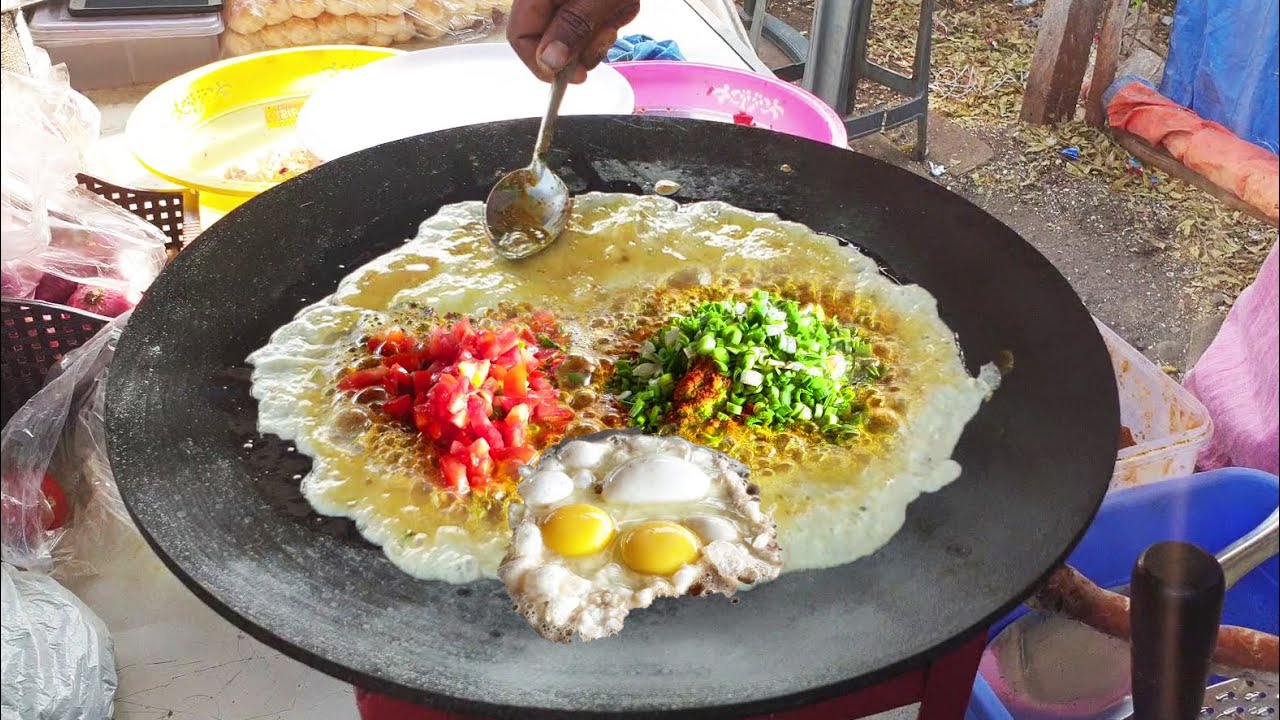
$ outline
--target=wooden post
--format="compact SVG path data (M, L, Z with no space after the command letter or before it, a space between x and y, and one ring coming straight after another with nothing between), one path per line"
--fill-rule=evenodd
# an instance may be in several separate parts
M1073 117L1082 85L1094 34L1102 11L1103 0L1047 0L1041 23L1021 111L1022 120L1036 125L1056 122Z
M1101 24L1093 72L1086 101L1086 122L1095 127L1105 127L1107 117L1103 103L1103 95L1115 79L1123 35L1126 14L1128 7L1128 0L1108 0Z

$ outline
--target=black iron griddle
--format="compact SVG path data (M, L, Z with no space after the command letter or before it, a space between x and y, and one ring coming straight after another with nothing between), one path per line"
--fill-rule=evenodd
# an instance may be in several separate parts
M1100 505L1112 472L1119 426L1117 391L1108 353L1087 311L1062 276L1011 229L929 180L861 155L761 130L684 119L565 117L551 159L574 191L648 192L659 178L680 183L679 201L714 199L779 214L863 247L898 280L921 284L937 297L942 317L957 332L971 371L1009 351L1015 364L1003 387L970 424L955 455L965 470L958 482L911 505L905 527L890 544L870 558L830 570L794 573L750 592L735 606L720 598L662 602L630 616L621 636L587 644L557 645L539 638L515 613L497 581L460 586L411 579L360 538L349 521L314 515L297 487L309 464L276 438L258 436L244 359L302 307L330 293L350 270L398 245L443 204L483 198L500 172L523 163L537 126L530 120L466 127L387 144L334 161L265 193L218 222L162 273L134 314L116 353L107 391L111 465L132 515L159 555L198 596L248 633L311 666L358 685L440 708L499 718L606 716L731 717L796 707L865 687L948 651L1017 604L1072 547Z

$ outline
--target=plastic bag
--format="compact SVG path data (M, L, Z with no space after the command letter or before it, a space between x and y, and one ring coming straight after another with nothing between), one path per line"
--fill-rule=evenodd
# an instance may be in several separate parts
M105 376L87 389L88 395L80 406L74 425L64 433L64 440L51 462L57 468L75 467L80 471L76 487L74 519L52 550L54 567L51 574L60 581L75 587L75 581L97 575L100 568L94 563L114 560L135 544L138 532L119 494L108 459L105 435Z
M29 298L42 274L37 268L29 267L22 261L47 246L49 235L46 204L48 197L74 189L76 169L80 167L91 139L97 136L100 118L95 107L71 88L64 66L50 67L42 50L32 57L32 76L6 71L0 72L0 90L5 98L0 115L5 151L0 167L0 227L3 233L0 254L4 278L0 295Z
M0 637L3 668L0 716L5 720L101 720L112 716L114 696L118 683L110 635L101 620L73 594L53 579L40 573L20 571L7 563L0 567L0 587L2 591L2 633Z
M60 177L65 188L75 186L74 173L84 165L89 151L100 135L101 114L91 101L71 87L66 65L52 65L43 49L33 48L30 58L31 72L28 76L4 69L0 78L5 100L3 107L3 139L12 156L4 158L6 170L16 169L22 177L31 178L45 175ZM36 148L8 145L11 139L19 141L34 141L41 144ZM12 153L15 147L23 148L22 152Z
M17 222L3 233L5 247L14 256L4 260L4 297L39 300L65 305L111 318L134 306L162 268L167 258L165 236L144 220L82 188L73 187L68 190L47 192L36 187L28 199L6 192L3 199L6 211L13 207Z
M70 526L76 526L77 542L91 542L94 525L112 517L128 519L116 493L106 458L102 427L101 393L116 344L128 319L128 313L111 321L86 344L67 354L43 388L16 412L0 433L0 501L3 505L2 546L4 562L26 569L49 571L58 560L75 554L59 547Z
M488 34L509 12L513 0L224 0L223 16L227 29L222 38L224 54L235 56L268 49L324 44L345 44L389 46L420 38L433 41L452 41L469 39Z
M157 228L108 201L77 186L76 174L98 133L100 116L92 104L69 87L64 66L49 67L43 77L25 77L5 71L3 77L4 106L1 116L6 150L0 163L0 210L3 215L3 248L0 254L3 282L0 294L12 298L44 300L111 317L134 305L166 261L165 238Z

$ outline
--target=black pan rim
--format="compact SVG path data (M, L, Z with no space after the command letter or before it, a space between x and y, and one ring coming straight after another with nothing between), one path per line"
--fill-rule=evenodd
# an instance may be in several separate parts
M727 717L768 713L834 698L875 684L904 671L918 668L927 662L958 647L1022 602L1070 553L1089 526L1086 522L1053 564L1034 581L962 633L926 651L922 651L861 677L759 700L703 707L637 709L605 712L490 704L483 700L432 693L434 707L486 717L569 717L580 718ZM145 539L170 570L205 603L240 629L284 654L335 677L373 691L411 700L420 699L424 691L372 676L320 656L255 624L201 583L168 554L136 514L125 487L120 488L129 512ZM566 119L566 123L621 122L630 126L675 123L694 125L713 125L735 133L764 133L768 131L744 128L729 129L715 122L662 118L585 118ZM118 395L119 385L109 382L107 411L108 445L113 459L117 458L110 439L123 430L117 404L111 401ZM174 266L191 261L188 253L212 252L215 244L198 242L175 261ZM1106 485L1095 486L1088 517L1091 522L1104 498ZM909 171L869 158L886 174L912 175ZM1036 262L1061 277L1044 256L1033 250ZM127 328L119 347L127 352L131 338ZM1112 377L1111 395L1118 424L1118 402ZM1077 296L1075 310L1087 316L1087 310ZM388 144L408 146L421 138L413 138ZM172 274L167 272L156 283L162 286ZM268 199L280 190L276 188L259 197ZM979 213L980 209L960 197L962 202ZM219 231L216 225L208 231L216 238ZM527 124L531 121L516 121L510 125ZM140 308L147 311L147 298ZM329 164L343 163L348 157Z
M990 626L1025 601L1073 551L1088 530L1086 526L1057 561L1033 583L1019 592L1017 599L1006 604L961 635L944 642L929 652L922 652L857 679L807 689L790 694L753 702L679 709L662 709L604 712L542 708L527 706L496 705L482 701L437 694L430 709L463 714L478 720L554 720L568 718L579 720L663 720L675 718L699 718L714 719L747 718L792 710L838 698L867 689L902 674L926 668L928 663L961 647L980 632L985 636ZM359 688L410 702L417 700L415 689L360 673L291 643L262 628L211 593L173 561L139 521L127 501L125 505L135 525L163 563L190 591L219 615L260 642L309 667ZM1089 520L1091 524L1101 506L1100 500Z

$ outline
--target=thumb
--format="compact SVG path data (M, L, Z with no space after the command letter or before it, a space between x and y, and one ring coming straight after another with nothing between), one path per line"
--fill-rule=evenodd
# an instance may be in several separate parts
M567 0L556 11L542 36L537 53L538 62L552 73L556 73L578 58L613 13L615 3L608 0Z

